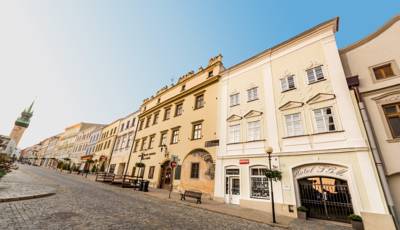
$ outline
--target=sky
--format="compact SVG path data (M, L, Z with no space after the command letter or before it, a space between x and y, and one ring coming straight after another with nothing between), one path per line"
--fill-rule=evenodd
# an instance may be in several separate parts
M152 95L160 88L176 80L182 75L201 66L206 66L210 57L222 54L225 67L229 67L318 24L337 16L340 17L339 31L336 35L338 46L343 47L352 43L375 31L386 22L400 12L400 0L358 1L256 1L238 1L234 0L220 1L177 1L93 0L1 0L0 8L0 134L9 135L15 120L25 108L35 99L34 113L30 126L23 137L19 147L24 148L63 131L66 127L82 121L86 122L106 124L137 110L144 99Z

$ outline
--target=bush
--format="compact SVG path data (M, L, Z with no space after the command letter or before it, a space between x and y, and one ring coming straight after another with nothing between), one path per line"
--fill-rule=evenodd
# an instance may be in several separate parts
M298 208L297 206L297 211L303 212L307 212L309 210L307 208L303 206L299 206Z
M349 219L353 221L363 222L362 221L362 217L358 215L354 214L352 214L348 216Z

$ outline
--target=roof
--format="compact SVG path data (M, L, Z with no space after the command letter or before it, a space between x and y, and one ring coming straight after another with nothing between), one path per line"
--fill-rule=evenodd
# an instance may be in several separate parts
M228 68L224 70L224 72L229 71L247 63L264 55L275 51L302 38L306 37L306 36L325 28L331 26L333 26L334 30L334 32L337 32L339 28L339 17L336 17L331 19L317 25L293 37L267 49L243 61Z
M400 15L396 15L377 30L369 35L358 41L352 44L351 44L346 47L339 50L340 53L345 53L356 48L361 46L375 38L384 32L388 29L394 24L398 21L400 20Z

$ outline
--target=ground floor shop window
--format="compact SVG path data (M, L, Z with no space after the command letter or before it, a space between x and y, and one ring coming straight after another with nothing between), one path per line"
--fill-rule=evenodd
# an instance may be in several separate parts
M153 178L155 166L151 166L149 169L148 179L152 179Z
M269 184L267 179L265 175L266 168L264 167L254 167L250 169L251 171L250 175L251 191L250 196L251 198L262 199L269 199Z
M114 173L114 172L116 165L117 164L111 164L110 166L109 173Z

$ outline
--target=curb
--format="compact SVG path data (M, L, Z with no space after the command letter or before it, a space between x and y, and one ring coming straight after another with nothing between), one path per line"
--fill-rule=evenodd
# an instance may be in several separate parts
M4 198L0 198L0 203L4 202L8 202L24 200L39 198L50 196L56 194L56 192L51 192L49 193L40 194L36 195L24 196L18 197Z

